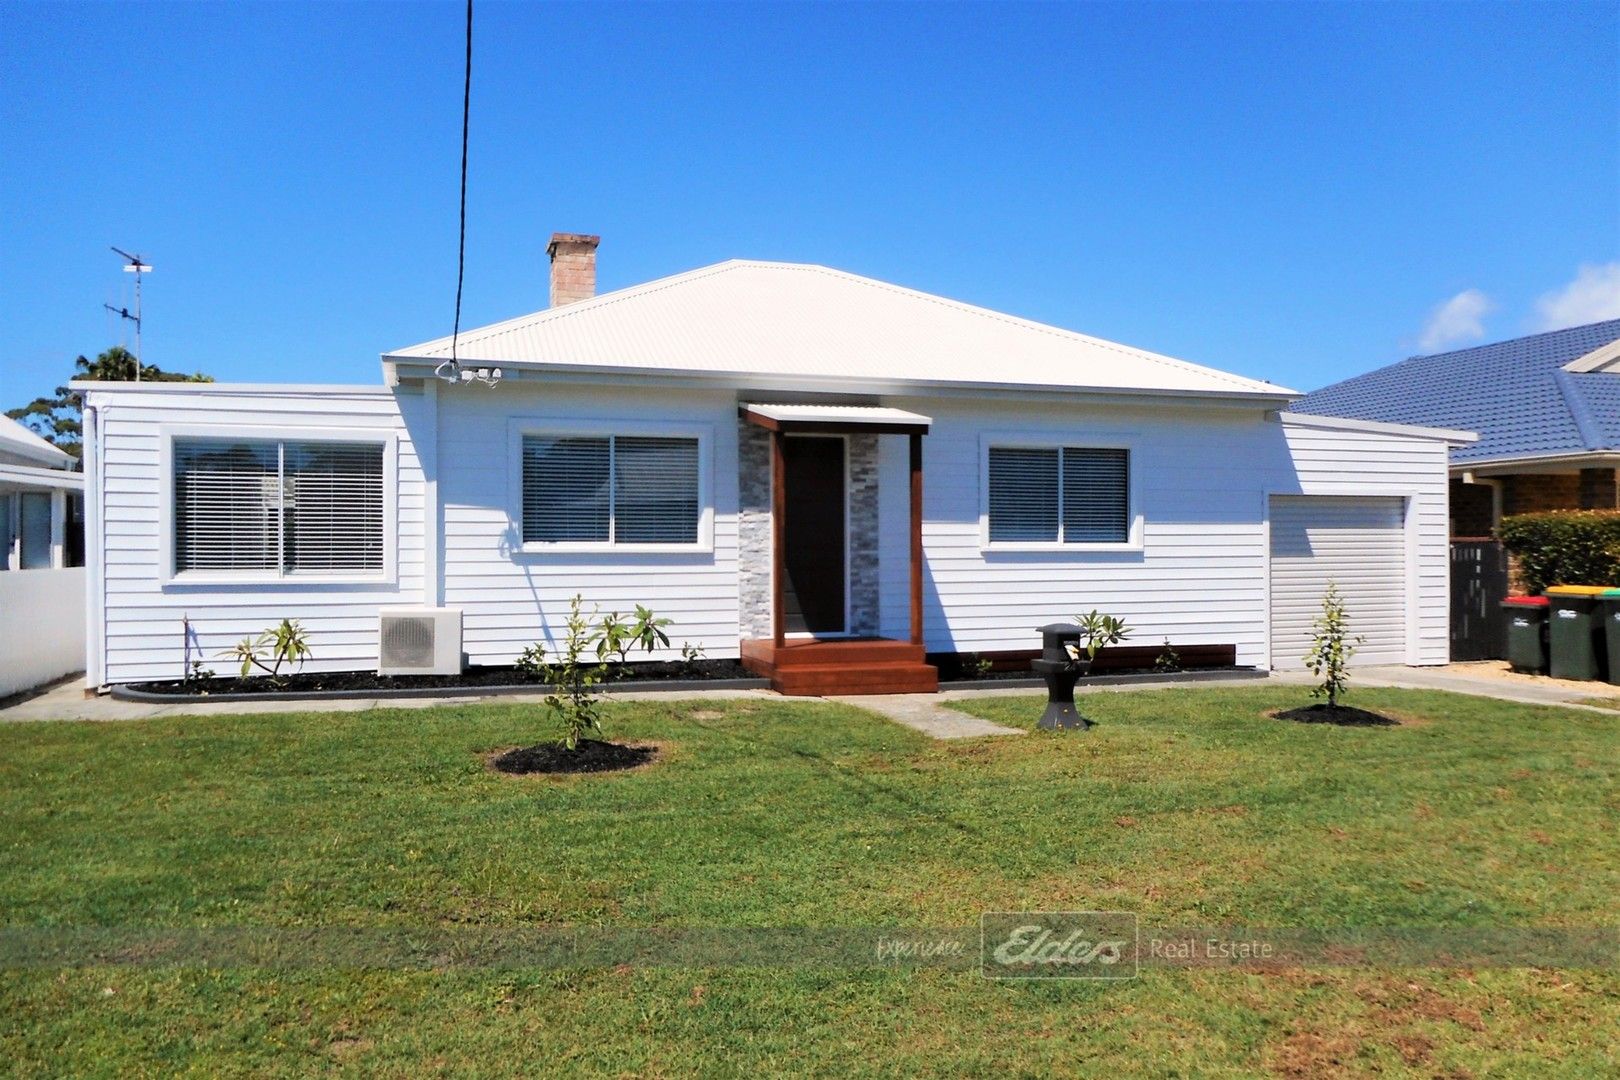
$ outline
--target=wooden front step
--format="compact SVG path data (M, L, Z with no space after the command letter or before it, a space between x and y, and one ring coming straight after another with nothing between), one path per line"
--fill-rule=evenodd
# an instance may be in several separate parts
M772 677L772 687L779 693L792 696L816 696L917 693L932 693L938 689L938 671L933 666L919 663L881 663L877 664L804 665L781 668Z
M855 694L920 693L936 691L938 683L938 670L925 662L923 646L887 639L791 639L778 649L771 640L745 640L741 642L742 663L750 670L772 680L773 689L782 694L801 696Z

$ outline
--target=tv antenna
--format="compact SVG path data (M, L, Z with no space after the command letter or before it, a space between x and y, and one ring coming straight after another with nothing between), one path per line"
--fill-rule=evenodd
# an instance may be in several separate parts
M124 319L134 323L135 333L135 381L140 382L141 366L141 330L142 326L141 301L141 287L143 274L152 271L153 267L145 263L139 255L132 254L112 245L110 249L127 261L122 270L135 274L135 310L132 315L127 307L115 307L104 303L104 308Z

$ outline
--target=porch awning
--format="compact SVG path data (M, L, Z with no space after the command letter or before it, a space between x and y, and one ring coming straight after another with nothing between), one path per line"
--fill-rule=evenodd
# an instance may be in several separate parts
M787 433L804 432L839 433L926 434L932 421L930 417L899 409L873 406L837 406L833 405L748 403L739 406L739 415L747 421L768 430Z

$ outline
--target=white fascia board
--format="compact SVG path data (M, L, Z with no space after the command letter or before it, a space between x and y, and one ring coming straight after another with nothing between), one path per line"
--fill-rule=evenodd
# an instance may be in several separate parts
M203 383L185 382L119 382L88 380L73 380L68 386L75 391L100 394L164 394L169 393L259 396L363 397L368 398L388 397L393 393L388 386L349 384Z
M1567 454L1549 454L1488 459L1477 459L1458 462L1451 465L1451 473L1459 475L1468 472L1535 472L1540 468L1556 471L1582 467L1620 467L1620 451L1590 451Z
M1280 387L1275 394L1244 391L1196 391L1147 388L920 380L862 379L848 376L778 375L756 372L640 369L609 365L547 364L530 361L498 363L466 360L462 367L501 367L504 380L543 379L551 384L571 382L601 384L656 382L665 386L708 388L746 389L751 393L772 392L854 393L877 396L936 396L1000 394L1019 396L1106 396L1110 398L1228 402L1274 408L1296 400L1302 395ZM400 356L384 356L384 365L393 365L398 379L430 378L439 361Z
M1478 441L1480 436L1476 432L1329 416L1294 413L1283 411L1276 414L1275 419L1285 424L1339 430L1360 431L1442 441L1455 445L1469 445Z
M0 482L16 483L23 485L74 491L84 490L84 474L59 469L7 464L0 464Z

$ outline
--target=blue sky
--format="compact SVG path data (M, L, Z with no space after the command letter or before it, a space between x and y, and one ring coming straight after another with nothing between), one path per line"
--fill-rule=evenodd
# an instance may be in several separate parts
M1620 187L1620 4L1231 5L537 5L483 1L476 18L465 325L479 325L546 306L545 242L552 230L600 232L603 291L735 256L823 263L1307 390L1417 352L1620 314ZM129 303L129 284L108 244L139 251L157 268L146 280L146 360L231 380L376 382L378 353L449 332L453 303L463 15L459 4L4 5L0 51L0 404L18 404L58 383L77 353L95 353L125 334L100 305Z

